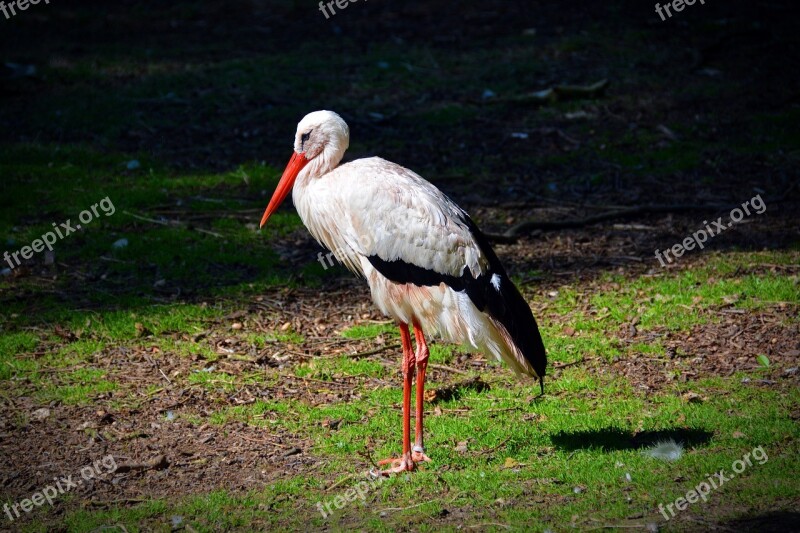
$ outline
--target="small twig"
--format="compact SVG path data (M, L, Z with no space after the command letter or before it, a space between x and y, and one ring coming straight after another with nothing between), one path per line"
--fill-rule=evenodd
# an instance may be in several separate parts
M145 354L146 359L148 360L153 367L155 367L169 384L172 385L171 381L168 377L158 365L149 355Z
M165 455L159 455L149 461L143 462L135 462L125 463L118 465L115 471L117 473L122 473L135 470L147 470L155 468L166 468L169 464L169 463Z
M483 411L485 412L503 412L520 410L523 408L518 406L517 407L501 408L497 408L487 409Z
M264 439L256 439L244 436L245 435L237 435L238 437L243 439L247 441L259 444L268 444L284 448L294 448L297 446L291 445L287 445L275 442L270 440Z
M222 238L224 237L222 234L208 230L203 229L201 228L190 226L189 229L192 229L198 232L206 234L211 235L218 238Z
M324 492L328 492L340 485L346 481L355 477L356 477L357 474L349 474L326 489L324 489Z
M552 365L554 369L560 369L580 364L584 362L585 361L584 357L579 360L568 363L558 364L560 363L553 363L553 365Z
M740 205L726 205L714 204L708 205L686 204L679 204L675 205L657 205L628 207L614 210L608 212L577 219L554 221L527 220L513 226L501 234L486 233L486 237L498 243L515 243L520 237L537 230L542 231L548 231L579 228L612 219L633 217L647 214L668 213L692 211L730 210Z
M160 367L158 369L164 379L171 385L172 383L168 376L164 373L162 369L161 370Z
M105 261L118 263L123 264L130 264L134 263L132 261L128 261L120 260L115 258L103 256L100 256L99 259Z
M125 504L131 504L142 503L150 500L143 498L123 498L125 499L112 500L108 501L86 500L84 501L84 505L92 507L108 507L117 506ZM113 527L119 527L118 525Z
M618 528L627 529L646 529L648 525L644 524L625 525L623 524L605 524L605 525L592 528L589 530L602 529L614 529Z
M592 84L584 86L570 85L559 85L538 91L520 95L483 100L477 103L484 105L508 103L523 104L536 104L540 105L551 104L559 101L596 98L602 95L609 84L609 80L604 79Z
M433 363L430 363L428 366L435 369L447 371L469 377L472 375L467 372L445 365Z
M428 503L432 503L429 501L424 501L417 504L406 507L398 508L387 508L376 510L375 513L378 513L390 511L402 511L418 507L422 505L424 505Z
M258 363L258 359L251 357L243 355L232 353L234 354L227 354L225 358L230 360L247 362L252 363Z
M132 213L127 211L123 211L123 213L140 220L157 224L162 225L169 225L168 221L155 219L146 217Z
M222 234L201 228L185 224L179 221L167 220L160 220L142 216L128 211L124 211L122 212L136 219L165 226L183 227L205 234L211 235L218 238L224 238Z
M282 374L277 374L278 376L297 380L304 381L304 382L309 381L326 385L331 386L347 386L349 384L335 381L328 381L316 379L315 378L295 376L290 374Z
M373 355L380 353L387 350L399 348L401 346L398 344L392 344L369 350L355 353L351 354L338 354L323 356L319 359L329 359L333 358L342 357L342 356L356 359Z
M509 436L506 438L501 442L497 445L487 450L485 450L478 452L477 453L478 456L490 454L498 449L508 442L511 438L511 436Z
M368 448L365 447L365 450L362 452L357 452L357 454L363 457L368 460L371 465L376 469L379 469L379 466L372 458Z
M117 434L116 440L121 441L132 440L138 438L147 438L149 435L142 430L135 430L129 433L121 434Z

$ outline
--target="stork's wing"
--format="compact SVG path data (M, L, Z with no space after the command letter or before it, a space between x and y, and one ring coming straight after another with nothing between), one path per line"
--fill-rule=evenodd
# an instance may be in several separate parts
M347 213L349 219L343 228L348 247L354 248L358 254L368 259L372 266L386 278L397 283L409 283L421 286L434 286L443 283L456 291L465 291L477 308L496 317L503 316L520 302L531 312L520 295L511 306L503 294L506 285L513 287L501 263L480 231L464 211L434 186L410 170L379 158L371 158L353 162L338 169L350 176L341 182L339 213Z
M358 254L368 258L374 267L386 277L396 282L435 285L468 276L474 279L490 271L490 260L473 233L475 229L466 213L438 189L410 170L378 158L355 161L336 170L359 176L356 184L350 178L337 195L343 205L336 211L349 217L346 229L348 243Z

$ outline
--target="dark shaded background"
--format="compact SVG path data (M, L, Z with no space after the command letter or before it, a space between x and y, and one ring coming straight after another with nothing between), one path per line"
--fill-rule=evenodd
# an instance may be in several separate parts
M287 160L295 124L306 112L323 107L339 111L351 124L353 144L347 158L378 154L411 167L434 181L455 178L443 186L474 204L496 199L533 200L545 197L585 199L606 196L625 202L703 199L745 201L753 184L777 198L796 177L798 80L797 11L792 2L709 2L688 7L663 23L650 2L373 2L356 2L326 21L313 2L80 2L39 4L7 21L0 19L0 60L38 66L37 76L23 83L2 84L1 141L84 142L110 150L147 152L178 167L226 169L248 160L262 160L279 167ZM586 84L605 78L611 81L606 97L581 104L597 117L590 122L564 119L567 104L551 108L481 99L488 88L502 100L563 83ZM89 84L97 99L71 101L76 85ZM30 108L52 110L47 120L30 121ZM671 157L649 156L667 144L678 146ZM696 156L692 165L673 165L690 152ZM530 132L527 142L510 138L511 132ZM124 93L123 109L109 95ZM676 170L661 176L659 166Z

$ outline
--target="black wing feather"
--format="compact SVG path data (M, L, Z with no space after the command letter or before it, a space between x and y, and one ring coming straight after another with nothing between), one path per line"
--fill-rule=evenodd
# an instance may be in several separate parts
M542 384L547 365L546 352L537 325L530 308L516 287L507 275L502 265L484 235L467 215L463 215L462 221L467 227L489 263L489 271L475 277L466 265L460 276L444 274L409 263L399 259L388 261L376 255L372 255L367 258L375 269L388 279L397 283L410 284L421 286L434 286L444 283L456 291L465 291L475 306L481 311L487 313L503 325L526 359L534 369ZM491 282L493 274L500 277L500 290L495 289Z

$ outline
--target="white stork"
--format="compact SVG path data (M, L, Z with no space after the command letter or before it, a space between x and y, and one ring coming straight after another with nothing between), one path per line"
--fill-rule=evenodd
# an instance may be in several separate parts
M377 157L361 159L338 166L349 144L349 129L343 118L331 111L315 111L304 117L297 126L293 153L261 220L262 228L291 190L300 218L317 241L335 253L345 266L368 281L373 300L380 310L398 323L403 347L403 444L401 457L379 462L391 465L383 474L413 470L417 462L430 460L423 449L423 406L425 374L429 352L423 332L440 334L444 340L469 345L506 363L518 374L533 376L543 385L546 366L545 349L532 312L486 240L467 213L429 182L406 168ZM410 397L415 368L417 373L416 404L416 435L413 449L410 444ZM412 348L409 325L413 327L416 340L416 352Z

